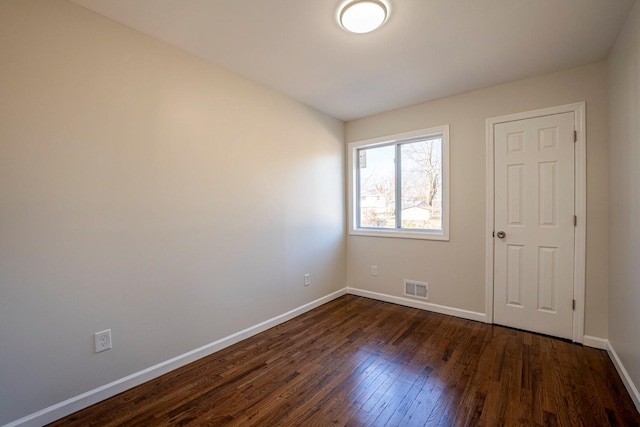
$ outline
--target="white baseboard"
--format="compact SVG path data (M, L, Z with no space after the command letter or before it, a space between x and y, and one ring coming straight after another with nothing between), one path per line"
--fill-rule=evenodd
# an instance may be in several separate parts
M611 343L607 339L606 344L607 344L606 349L615 367L623 382L633 401L637 409L640 413L640 394L636 386L623 365Z
M607 346L608 340L601 338L592 336L584 335L582 344L585 346L603 350L607 350Z
M335 292L270 319L221 339L153 366L59 403L46 408L5 425L4 427L39 427L57 420L127 390L223 349L243 340L294 318L306 312L346 294L348 290L344 288Z
M399 297L355 288L347 287L347 293L355 295L369 298L381 301L393 303L414 308L421 309L438 313L481 322L486 322L486 315L483 313L470 311L426 302L413 300L408 298Z

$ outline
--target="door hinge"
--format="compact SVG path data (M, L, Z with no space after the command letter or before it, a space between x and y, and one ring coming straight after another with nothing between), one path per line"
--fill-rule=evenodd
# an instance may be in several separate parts
M572 304L572 308L575 312L576 306L576 301L577 300L573 299Z
M577 217L578 216L574 215L574 227L577 227Z
M577 130L574 130L574 142L577 142Z

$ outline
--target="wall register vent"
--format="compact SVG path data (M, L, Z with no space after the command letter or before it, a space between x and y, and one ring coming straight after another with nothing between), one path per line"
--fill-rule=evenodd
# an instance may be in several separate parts
M404 279L404 295L412 297L421 299L428 300L428 288L429 284L428 283Z

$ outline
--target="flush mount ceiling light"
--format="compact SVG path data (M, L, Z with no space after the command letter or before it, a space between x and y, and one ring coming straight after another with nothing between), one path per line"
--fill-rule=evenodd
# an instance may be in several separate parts
M339 12L339 21L342 27L348 31L355 33L368 33L380 27L386 21L388 14L388 10L386 4L379 0L357 0L346 3Z

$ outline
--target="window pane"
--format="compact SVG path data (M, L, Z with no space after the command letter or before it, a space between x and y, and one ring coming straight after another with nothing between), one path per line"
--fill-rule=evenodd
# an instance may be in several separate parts
M401 228L417 229L442 230L442 138L438 138L401 144L401 193L402 197Z
M359 226L369 228L395 228L395 145L367 148L357 150L359 163L358 173L359 221Z

